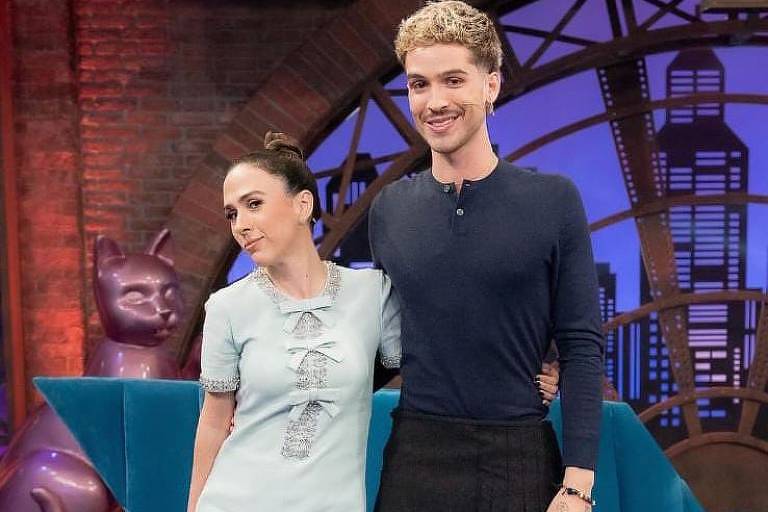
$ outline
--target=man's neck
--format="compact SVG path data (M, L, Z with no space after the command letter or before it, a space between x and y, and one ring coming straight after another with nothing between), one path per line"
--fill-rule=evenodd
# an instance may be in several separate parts
M453 182L459 190L464 180L478 180L486 177L495 169L498 163L498 158L493 151L487 136L475 142L466 145L451 153L438 153L432 150L432 175L439 181L443 183Z

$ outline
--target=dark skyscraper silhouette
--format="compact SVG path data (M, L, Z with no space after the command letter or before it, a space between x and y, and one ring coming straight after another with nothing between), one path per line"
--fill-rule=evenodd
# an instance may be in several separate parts
M732 192L747 192L748 170L748 149L724 120L724 106L720 104L702 104L666 110L666 121L657 136L662 184L667 197L717 195ZM670 208L669 219L681 293L699 293L744 289L746 280L746 239L747 209L745 205L720 205L678 206ZM750 355L754 346L756 307L754 303L731 302L688 305L687 310L687 330L696 387L724 386L739 387L742 383L746 358ZM661 335L657 315L653 314L639 322L640 364L648 368L642 372L639 395L634 403L641 408L663 401L676 392L668 357ZM673 97L708 92L724 92L726 72L714 52L708 48L681 51L667 68L667 97ZM738 419L733 399L699 399L700 416L707 429L717 430L734 427ZM662 444L674 442L684 435L679 409L674 408L658 418L650 426ZM652 301L644 267L641 271L641 303ZM626 359L625 364L637 368L639 362Z
M657 136L661 185L667 197L716 195L748 192L748 149L726 123L723 106L718 103L667 109L665 121ZM747 207L743 205L714 205L673 206L668 213L681 293L700 293L746 289L747 225ZM696 386L700 388L719 386L742 387L754 350L759 305L753 301L743 302L692 304L686 308L687 331ZM616 387L621 398L629 403L639 412L674 395L677 391L656 312L647 317L606 334L606 374ZM667 68L667 97L674 97L707 92L725 92L725 71L714 52L708 48L681 51ZM731 398L698 400L701 418L706 430L732 430L738 422L738 400ZM672 408L647 424L657 439L665 447L683 439L686 433L679 408ZM615 309L616 279L607 264L597 264L601 295L601 310L604 323L621 314ZM652 301L645 270L641 263L640 304Z

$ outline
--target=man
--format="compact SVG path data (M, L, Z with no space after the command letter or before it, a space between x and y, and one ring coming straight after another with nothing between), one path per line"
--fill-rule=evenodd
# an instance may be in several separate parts
M485 120L500 90L501 47L493 23L485 14L462 2L450 1L429 4L402 22L394 46L407 75L410 108L416 128L431 147L432 169L387 186L373 203L369 216L370 236L375 263L388 273L402 303L402 394L385 458L376 511L581 511L590 509L600 420L603 344L599 316L597 282L584 209L574 184L560 176L531 173L499 160L492 149ZM553 338L560 352L564 446L562 459L533 379Z

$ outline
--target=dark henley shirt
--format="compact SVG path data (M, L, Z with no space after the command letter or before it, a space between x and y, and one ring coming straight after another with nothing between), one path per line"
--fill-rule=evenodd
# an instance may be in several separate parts
M501 160L493 172L481 180L465 181L457 195L453 185L440 184L429 170L386 186L374 201L369 214L370 241L375 264L389 275L402 304L402 385L400 406L405 409L456 417L492 420L539 420L547 414L534 382L551 340L557 341L561 368L560 387L564 427L563 465L595 469L600 424L604 342L599 313L597 280L586 217L578 191L568 178L525 171Z

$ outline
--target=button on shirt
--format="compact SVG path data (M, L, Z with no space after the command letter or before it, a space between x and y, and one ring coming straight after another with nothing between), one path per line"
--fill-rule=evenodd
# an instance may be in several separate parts
M566 177L528 172L501 160L495 171L479 181L466 181L457 195L453 186L437 182L429 170L386 187L373 202L369 215L370 240L375 263L388 273L402 305L402 379L401 408L463 418L511 420L543 418L547 413L534 382L551 339L556 341L560 354L564 436L563 460L566 465L595 469L601 408L603 339L599 315L597 282L586 218L577 189Z

